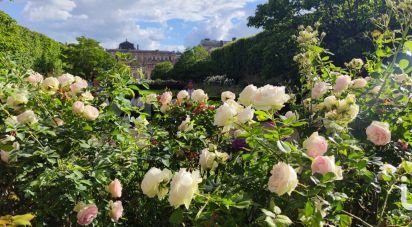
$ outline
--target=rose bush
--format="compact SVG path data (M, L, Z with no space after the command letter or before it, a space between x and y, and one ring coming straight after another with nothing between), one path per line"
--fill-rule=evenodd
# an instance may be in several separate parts
M295 91L282 86L267 85L260 87L249 85L237 96L229 90L221 94L221 102L211 102L203 90L172 92L167 90L162 94L149 94L142 98L153 112L149 115L132 106L129 99L143 84L131 79L129 69L120 66L100 76L101 89L94 90L86 85L83 79L66 74L59 77L44 77L15 65L5 57L0 66L1 143L0 210L0 223L12 223L15 214L31 212L37 217L30 216L26 219L37 225L69 226L73 224L107 226L121 225L128 226L259 226L407 226L412 224L411 212L401 203L401 198L411 201L411 193L401 193L400 189L412 185L412 149L412 92L410 55L412 51L410 10L412 6L409 1L387 2L391 11L376 20L377 30L370 35L375 40L376 50L368 59L352 59L344 68L335 66L331 60L329 51L321 47L323 36L318 31L320 25L300 27L296 39L299 50L294 59L299 66L301 86ZM388 30L388 23L399 23L400 30ZM131 117L134 112L140 113L139 117Z

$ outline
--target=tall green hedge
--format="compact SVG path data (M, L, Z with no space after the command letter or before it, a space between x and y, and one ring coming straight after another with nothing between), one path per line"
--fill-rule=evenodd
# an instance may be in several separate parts
M14 57L17 62L27 68L31 68L34 70L44 74L55 74L60 72L62 68L61 53L63 46L64 45L44 35L30 30L17 24L17 22L4 12L0 10L0 52L7 53Z

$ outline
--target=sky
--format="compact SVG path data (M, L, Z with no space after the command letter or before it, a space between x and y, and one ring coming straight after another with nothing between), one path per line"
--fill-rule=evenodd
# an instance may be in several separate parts
M230 40L234 37L241 37L248 36L258 33L259 29L247 27L247 18L254 14L257 5L265 2L268 0L15 0L11 2L6 0L0 1L0 9L12 16L20 24L30 29L47 35L52 38L61 42L75 42L75 37L84 36L98 40L104 48L116 48L120 42L127 40L139 45L139 49L152 50L161 50L182 51L186 48L198 45L201 39L207 38L219 40Z

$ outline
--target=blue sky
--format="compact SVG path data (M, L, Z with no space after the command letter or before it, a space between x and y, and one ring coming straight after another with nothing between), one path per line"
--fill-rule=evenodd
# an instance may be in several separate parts
M11 2L3 0L0 4L0 9L11 15L20 24L31 29L45 34L61 42L74 42L76 37L83 35L97 40L106 48L115 48L118 44L126 39L134 43L138 43L141 49L158 49L177 50L181 51L188 47L196 45L204 38L208 38L220 40L229 40L233 37L239 37L248 36L260 32L256 29L247 27L247 17L254 14L257 5L266 2L267 0L132 0L15 0Z

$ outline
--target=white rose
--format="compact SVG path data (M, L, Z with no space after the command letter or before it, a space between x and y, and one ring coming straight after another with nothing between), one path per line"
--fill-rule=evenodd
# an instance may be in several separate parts
M45 91L50 94L55 94L59 87L59 82L57 78L53 77L49 77L42 81L41 88Z
M381 86L375 86L370 92L373 94L377 95L381 89Z
M236 113L241 113L239 112L243 111L244 107L235 101L231 99L228 100L224 103L226 103L232 108L236 110Z
M172 206L176 208L183 204L185 205L186 209L189 209L190 204L193 197L196 192L198 192L198 184L203 181L201 177L198 170L194 171L191 173L186 171L183 167L179 172L175 174L171 182L169 197L169 201Z
M191 130L192 128L190 124L190 116L187 116L185 120L181 122L182 123L178 126L178 130L181 131L186 131L184 132Z
M20 106L28 103L28 99L26 93L27 92L20 92L8 97L7 100L6 104L12 108L14 109L18 109Z
M152 94L154 93L147 95L146 94L145 99L146 103L151 104L155 103L156 101L157 103L157 94Z
M238 101L242 104L242 105L247 106L251 105L252 103L253 98L256 93L258 89L257 87L252 84L247 86L246 86L243 90L239 95Z
M288 111L284 116L285 118L290 119L296 119L294 120L298 119L298 115L295 113L291 111Z
M346 75L339 75L336 79L335 84L333 88L334 92L339 93L347 89L349 86L351 82L351 80L350 76Z
M0 153L0 160L6 163L10 162L9 161L9 153L5 151L1 150Z
M226 102L228 100L233 100L237 97L236 96L233 92L229 91L226 91L221 93L221 98L222 102Z
M38 121L36 116L32 110L28 110L24 112L17 116L17 120L18 122L23 124L28 123L36 123Z
M94 98L92 94L88 91L83 93L82 93L80 97L81 100L86 101L92 101Z
M214 118L214 125L219 126L229 126L234 122L234 118L237 113L236 109L228 104L226 103L225 103L219 107L216 111Z
M82 114L85 119L90 120L92 121L97 119L99 115L99 113L98 109L92 106L88 105L87 105L83 107L85 108L84 109L82 113Z
M70 89L73 94L75 94L79 93L84 89L88 87L88 85L87 81L82 79L83 78L77 77L76 78L74 83L70 85ZM79 78L81 79L78 79Z
M83 112L84 111L84 107L85 107L84 103L80 101L77 101L73 103L72 110L73 112L79 114Z
M27 81L33 85L37 85L39 83L43 81L43 76L40 74L36 72L31 72L29 76L26 79Z
M351 86L352 88L357 89L365 87L367 84L367 80L366 80L363 78L359 78L357 79L356 79L351 82Z
M329 96L324 99L324 103L323 101L325 107L329 109L333 108L332 107L337 105L338 103L338 102L335 96L331 95L333 96Z
M201 89L197 89L195 90L194 90L191 97L193 101L198 102L206 102L208 98L207 94L205 94L205 92Z
M250 108L252 107L250 106L246 108L241 111L237 116L237 121L242 124L247 122L253 119L254 115L254 109Z
M265 86L258 89L254 97L253 98L253 105L256 109L261 110L267 111L271 109L276 110L280 110L284 105L284 103L288 101L290 97L289 95L285 94L285 88L284 86L280 87L278 87L270 85L265 85Z
M200 165L203 170L212 169L212 170L216 168L217 166L217 162L215 162L216 154L212 152L208 152L210 151L206 148L202 150L199 159L199 163Z
M62 75L57 78L59 82L61 87L66 87L70 85L75 81L74 76L68 73Z
M356 118L359 113L360 108L359 107L358 105L354 104L352 105L348 108L347 115L348 113L348 118L351 122L352 121Z
M324 95L328 90L329 89L329 85L327 83L323 82L317 82L312 89L311 94L311 98L314 99L318 99Z
M297 175L295 171L292 167L287 164L283 162L279 162L278 164L274 165L272 170L271 173L272 174L270 178L269 177L268 188L269 190L281 196L286 193L290 195L293 190L297 187L298 182Z
M185 90L181 90L177 95L177 100L181 102L183 102L189 98L189 93Z
M153 167L145 174L145 175L141 183L141 188L144 194L151 198L158 196L159 199L163 199L167 193L169 188L165 187L164 187L160 184L167 184L170 180L172 177L172 173L171 171L167 169L163 169L163 171L157 168Z

